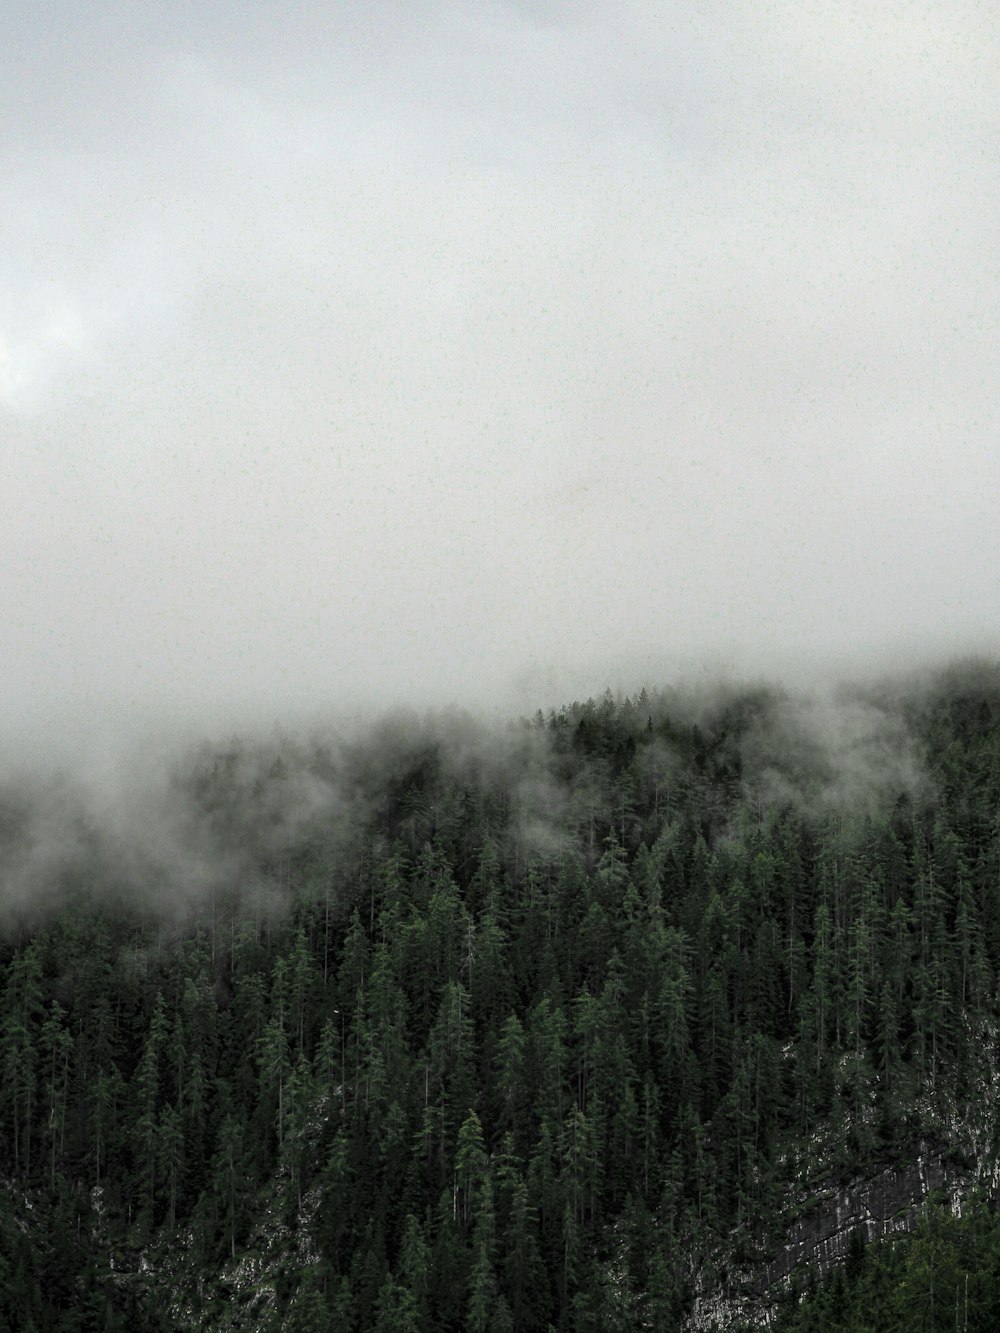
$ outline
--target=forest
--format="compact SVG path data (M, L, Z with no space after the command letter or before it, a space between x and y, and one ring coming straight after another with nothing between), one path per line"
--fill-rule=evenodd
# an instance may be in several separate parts
M488 726L462 714L394 715L365 730L207 744L174 757L146 784L100 800L70 778L3 780L0 798L0 1331L115 1330L587 1331L775 1326L790 1330L995 1329L1000 1325L997 1123L1000 1118L1000 666L976 659L931 672L810 695L769 685L643 689ZM913 1163L934 1151L955 1186L917 1201L883 1240L856 1230L837 1262L778 1271L793 1227L817 1195Z

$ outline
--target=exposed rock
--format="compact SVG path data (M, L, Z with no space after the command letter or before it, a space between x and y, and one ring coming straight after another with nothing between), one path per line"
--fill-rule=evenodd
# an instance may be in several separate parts
M993 1182L993 1173L959 1171L942 1156L922 1145L915 1161L905 1166L884 1169L877 1174L839 1187L831 1183L810 1194L778 1254L770 1261L741 1272L721 1291L716 1275L711 1275L696 1296L694 1309L685 1326L690 1333L729 1329L740 1323L766 1328L773 1320L779 1299L795 1275L810 1270L821 1276L847 1257L853 1233L860 1231L866 1242L915 1230L920 1208L934 1191L944 1191L953 1210L960 1213L964 1201L975 1187L993 1200L1000 1198L1000 1191Z

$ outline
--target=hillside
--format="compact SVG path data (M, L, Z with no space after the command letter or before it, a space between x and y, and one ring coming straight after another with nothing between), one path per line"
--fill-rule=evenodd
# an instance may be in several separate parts
M968 662L930 679L891 682L813 700L770 688L653 692L581 703L493 730L460 715L392 719L364 734L209 745L108 796L71 781L9 782L0 791L0 1174L0 1329L31 1329L662 1330L762 1321L804 1286L810 1264L825 1272L895 1271L858 1247L871 1238L931 1226L922 1203L934 1189L964 1208L967 1232L994 1246L1000 1107L1000 669ZM982 1284L972 1283L968 1328L994 1327ZM954 1287L974 1243L954 1244Z

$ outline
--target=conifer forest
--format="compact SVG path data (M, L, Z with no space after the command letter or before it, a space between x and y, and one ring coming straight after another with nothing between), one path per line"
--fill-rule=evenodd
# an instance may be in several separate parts
M13 1333L223 1330L529 1333L772 1327L788 1330L998 1329L1000 1314L1000 668L975 660L929 675L869 684L818 699L772 687L663 688L581 702L490 727L463 715L399 716L351 733L207 744L170 763L152 797L114 813L64 782L5 781L0 800L0 1331ZM839 1223L875 1182L893 1206Z

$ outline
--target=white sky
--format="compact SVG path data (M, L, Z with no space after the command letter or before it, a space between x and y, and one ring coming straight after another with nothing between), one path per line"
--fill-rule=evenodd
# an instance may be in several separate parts
M552 0L494 3L78 3L8 0L0 21L0 681L8 730L168 715L199 724L387 702L558 702L560 694L659 681L680 662L769 670L804 662L892 659L995 645L1000 617L1000 443L996 387L1000 214L1000 11L994 3Z

